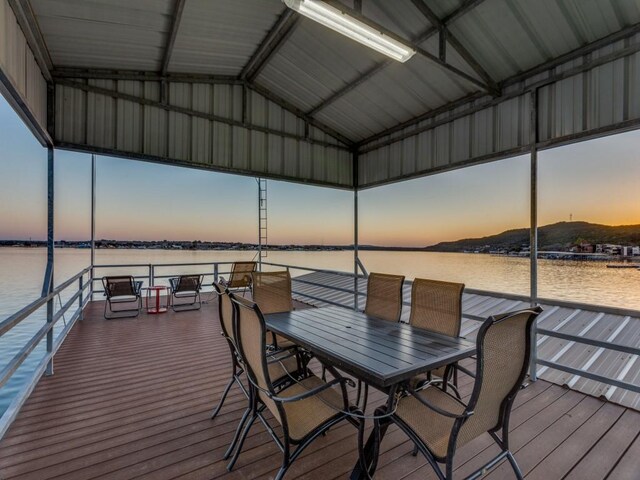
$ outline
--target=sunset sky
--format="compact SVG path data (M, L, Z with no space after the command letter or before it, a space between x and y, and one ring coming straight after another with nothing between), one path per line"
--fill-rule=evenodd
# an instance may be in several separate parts
M257 184L253 178L99 156L97 180L97 238L159 240L202 240L255 242L257 238ZM360 242L364 244L418 246L467 237L490 235L510 228L527 227L529 223L529 156L519 157L367 190L360 192ZM539 187L539 225L572 219L615 225L640 223L640 130L540 152ZM44 239L46 234L46 150L40 146L4 100L0 101L0 239ZM268 181L269 243L350 244L353 240L353 194L347 191L274 181ZM88 239L90 232L90 155L56 150L56 238L69 240Z

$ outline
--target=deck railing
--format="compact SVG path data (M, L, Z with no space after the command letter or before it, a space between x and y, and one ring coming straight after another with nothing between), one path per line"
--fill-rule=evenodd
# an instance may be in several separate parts
M16 371L46 337L46 352L33 371L14 397L7 409L0 418L0 439L17 415L22 406L43 374L53 372L53 357L78 319L82 318L83 310L91 297L91 281L85 281L85 276L91 273L91 267L87 267L66 281L56 287L47 295L42 296L14 314L0 322L0 336L5 335L37 312L43 307L47 307L47 313L42 326L9 361L0 372L0 387L4 386L13 376ZM63 304L60 300L60 307L56 310L56 298L61 299L59 294L75 286L77 291ZM54 339L53 333L54 327L61 318L65 320L65 326ZM66 313L75 306L71 315L67 320ZM84 293L88 288L90 291L88 295Z
M365 286L368 272L360 262L359 268L362 273L357 275L349 272L281 263L262 261L262 267L284 268L295 271L326 274L355 279L354 287L339 286L303 278L295 277L292 293L301 301L306 299L346 308L361 308L366 296ZM613 378L589 371L584 368L576 368L553 360L538 358L536 348L532 350L531 372L533 377L540 367L551 368L634 392L640 393L640 385L629 383L618 377ZM575 343L628 354L640 357L640 348L615 342L611 340L592 339L587 337L555 330L536 327L536 344L546 337L552 337ZM177 275L155 275L158 267L210 266L212 270L204 275L217 281L218 276L230 273L220 271L220 266L229 266L233 262L204 262L198 263L112 265L96 265L95 268L120 268L143 267L148 269L148 274L136 276L140 279L145 279L153 286L156 279L174 277ZM616 308L549 299L539 299L540 304L594 311L617 315L640 316L640 312ZM473 289L464 289L468 293L504 298L528 302L530 297ZM464 318L481 322L485 318L465 314ZM316 287L316 289L301 291L295 284ZM327 291L345 294L336 299L336 295L327 295ZM409 308L410 302L404 301L404 305Z
M211 285L222 276L230 274L230 267L233 262L217 262L166 263L150 264L99 264L85 269L54 289L51 294L42 297L0 323L0 337L48 303L75 283L79 281L77 290L59 310L48 315L47 322L14 357L0 373L0 388L5 383L44 337L52 334L54 325L78 301L78 306L63 330L48 347L47 351L28 381L22 388L0 420L0 439L39 379L52 363L54 355L77 320L82 317L82 310L95 293L102 293L101 284L94 285L102 279L95 273L107 270L126 270L127 274L133 269L143 269L146 273L133 275L137 279L146 280L148 286L156 285L156 281L178 276L179 272L167 273L158 271L172 268L197 267L208 267L200 273L205 277L205 285ZM363 264L359 264L360 274L334 270L263 261L261 266L269 268L284 268L298 271L333 275L353 279L353 288L329 284L294 276L293 295L301 301L306 299L347 308L361 308L366 295L364 288L368 274ZM612 341L595 339L556 330L544 329L537 327L537 342L548 336L570 342L628 354L640 357L640 348ZM531 368L548 367L640 394L640 386L624 381L620 376L612 378L579 368L561 364L556 361L533 357ZM539 303L620 315L639 316L640 312L546 299L541 299ZM466 289L467 293L506 298L528 302L529 297L470 289ZM316 288L303 291L295 285L307 285ZM478 321L484 319L470 315L463 317ZM327 295L327 290L341 294L337 299L335 295ZM88 281L84 282L85 274L90 274ZM84 291L90 289L89 294L85 296Z

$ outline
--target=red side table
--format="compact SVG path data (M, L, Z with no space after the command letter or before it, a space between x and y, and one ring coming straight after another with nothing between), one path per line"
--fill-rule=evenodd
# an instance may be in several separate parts
M147 292L146 301L146 309L148 314L158 314L167 312L168 308L170 292L168 286L152 286L150 287L146 287ZM161 293L165 293L165 301L161 303ZM151 293L155 291L155 296ZM151 299L151 305L149 304Z

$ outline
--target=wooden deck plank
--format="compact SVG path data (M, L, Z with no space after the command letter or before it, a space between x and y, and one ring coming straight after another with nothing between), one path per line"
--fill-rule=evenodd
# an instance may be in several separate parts
M634 441L640 431L640 413L627 409L614 425L582 459L570 472L565 478L568 480L577 480L587 478L606 478L618 460L624 453L629 445ZM607 458L610 462L602 462L602 458ZM640 468L636 472L640 477Z
M547 480L551 478L563 478L582 458L622 415L625 409L613 404L607 403L601 408L566 440L540 463L527 475L527 479L540 480ZM608 462L607 458L602 458L601 461Z
M640 453L640 433L626 451L624 455L610 474L607 480L636 480L638 477Z
M92 478L115 479L260 479L273 478L280 464L281 454L261 425L254 426L234 471L229 473L222 458L246 404L245 396L234 386L221 413L214 422L209 417L230 375L228 349L220 335L215 305L204 305L202 310L112 321L102 320L102 306L98 303L89 305L84 320L74 328L55 359L55 375L42 379L0 445L0 478L82 480ZM593 471L586 452L596 452L598 460L612 470L611 479L635 478L640 441L636 413L539 380L520 392L516 398L511 425L513 447L527 477L551 479ZM287 478L317 479L346 478L358 457L355 427L345 423L332 428L326 437L319 438L292 466ZM400 430L392 426L382 445L377 479L435 478L423 458L411 456L412 445ZM493 453L491 439L484 435L461 448L457 453L458 477ZM463 397L469 398L474 380L462 374L459 384ZM384 393L371 390L368 412L384 402ZM498 480L509 470L500 467L487 477ZM474 360L463 360L464 367L473 368Z

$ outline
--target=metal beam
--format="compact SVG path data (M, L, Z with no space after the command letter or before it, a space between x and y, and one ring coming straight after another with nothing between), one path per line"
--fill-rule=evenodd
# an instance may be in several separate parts
M111 148L104 148L86 144L69 142L56 141L55 148L58 149L80 152L93 153L100 155L109 156L131 160L138 160L153 163L191 168L206 171L212 171L229 173L238 175L242 175L254 178L258 175L264 178L287 181L293 183L312 185L320 185L345 190L352 190L352 186L350 185L327 181L317 180L309 180L294 176L273 174L266 172L257 172L254 170L201 163L193 161L174 159L161 156L128 152Z
M300 19L298 14L285 6L285 9L255 51L240 73L239 78L243 80L253 81L267 64L272 57L284 43L294 30Z
M499 95L500 89L494 80L489 74L471 54L460 42L454 34L449 31L444 21L439 18L433 10L426 4L424 0L411 0L414 5L434 27L438 28L440 37L440 59L445 62L446 54L445 45L448 42L483 81L487 84L494 95Z
M241 85L245 83L234 76L222 75L213 75L186 73L168 73L164 75L154 71L120 70L101 69L55 68L52 73L54 80L63 79L93 79L116 80L145 81L154 81L172 83L196 83Z
M375 65L350 82L341 89L335 92L330 96L318 103L307 112L308 115L312 115L324 108L369 79L382 70L394 62L391 60L385 60ZM444 25L448 22L456 19L468 12L474 7L481 2L476 1L474 2L467 2L442 21ZM428 29L411 42L402 39L398 39L415 48L415 44L421 44L439 32L438 27L433 27ZM418 52L433 61L446 68L450 65L439 58L432 55L420 48ZM490 91L490 86L481 84L480 86L485 90ZM365 20L357 11L352 12L360 19ZM453 73L460 74L460 70L456 69ZM344 5L340 4L338 8L344 8ZM391 33L393 37L398 38L395 34ZM382 28L379 25L375 28ZM366 23L371 23L368 19ZM478 81L474 78L474 83ZM470 5L475 2L476 5Z
M54 149L50 145L47 150L47 187L48 191L47 200L47 263L44 282L42 292L43 297L50 294L53 290L54 278L54 257L55 247L54 224ZM54 310L54 298L50 298L47 302L46 320L48 324L53 324ZM53 350L53 327L47 331L46 340L46 351L50 354ZM47 364L45 375L53 375L53 357Z
M459 111L460 107L486 96L481 94L474 94L442 106L366 138L358 143L359 153L365 153L415 135L440 124L449 122L518 96L526 92L547 84L553 83L596 67L636 53L640 50L640 45L634 44L628 47L590 61L586 61L581 65L553 75L513 91L498 98L489 99L481 104L472 105L467 109ZM640 22L614 34L597 41L562 56L562 61L555 59L540 66L532 68L527 72L512 77L502 82L503 86L514 84L553 68L560 63L572 61L593 51L634 35L640 32ZM418 128L369 147L362 147L392 134L453 110L458 110L455 114L430 125Z
M450 24L481 4L485 0L466 0L462 5L450 14L443 18L442 22L446 24Z
M56 84L89 92L105 95L113 98L131 101L143 105L153 106L167 111L171 111L199 118L222 123L233 126L240 127L259 132L276 135L326 147L332 147L345 150L350 150L347 147L324 141L309 138L283 131L231 119L217 115L193 110L189 108L166 104L161 102L141 97L83 83L66 80L60 80Z
M565 54L543 63L524 72L513 76L502 82L504 86L515 84L523 80L544 72L564 63L569 62L575 59L588 54L596 50L610 45L616 42L630 37L640 33L640 22L632 25L586 45L577 48Z
M354 89L371 78L392 63L393 63L393 60L386 60L377 64L376 64L363 73L358 77L328 97L316 104L316 105L306 112L306 115L312 116Z
M166 75L172 55L175 42L179 28L186 1L187 0L175 0L174 12L172 18L172 23L164 50L164 54L160 70L161 75Z
M358 275L359 263L359 239L358 198L358 156L355 152L352 157L353 167L354 203L353 207L354 209L354 302L353 309L357 312L359 305L359 279Z
M311 125L324 132L351 148L355 145L355 142L338 131L318 120L313 118L297 107L289 102L261 85L254 82L246 85L249 89L255 91L269 100L277 104L284 109L294 114L304 120L307 124Z
M37 63L44 77L47 81L51 81L51 70L53 70L53 63L37 21L29 0L7 0L14 13Z
M538 130L538 92L535 88L531 93L530 100L530 305L533 307L537 305L538 299L537 287L538 285L538 216L537 212L538 196L538 165L537 152ZM529 369L531 381L537 381L537 323L534 322L533 329L530 341L530 362Z
M95 258L95 229L96 221L95 223L96 200L96 159L95 154L92 154L91 159L91 220L90 233L91 237L90 242L91 252L90 263L91 267L90 274L90 300L93 301L93 295Z

